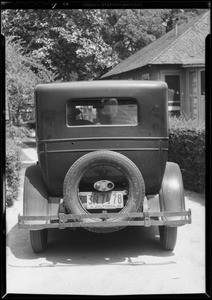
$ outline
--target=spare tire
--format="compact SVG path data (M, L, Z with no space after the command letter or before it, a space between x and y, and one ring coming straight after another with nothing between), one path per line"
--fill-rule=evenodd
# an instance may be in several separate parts
M103 150L101 151L96 151L88 153L77 160L69 169L64 180L63 190L64 204L68 212L68 213L79 214L88 214L88 218L84 219L84 222L91 222L102 221L98 218L89 218L90 211L83 206L81 201L80 194L81 190L91 189L96 181L103 179L115 182L115 187L120 186L128 192L124 203L124 207L118 211L117 217L110 218L106 221L112 222L129 220L129 217L121 216L121 213L137 212L142 209L145 193L145 186L143 177L137 166L127 157L119 153L112 151L107 151ZM94 232L113 232L121 229L126 226L119 227L116 226L104 228L90 227L85 228ZM104 209L96 211L101 213Z

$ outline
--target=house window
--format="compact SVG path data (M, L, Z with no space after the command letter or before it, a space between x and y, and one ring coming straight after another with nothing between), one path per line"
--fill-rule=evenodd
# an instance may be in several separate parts
M200 71L200 75L201 83L200 81L201 95L204 96L205 94L205 69L204 71Z
M168 109L176 115L178 115L180 112L180 75L165 75L165 82L167 83L168 87L169 94L168 99Z
M142 80L150 80L150 78L149 73L145 73L147 74L142 74Z

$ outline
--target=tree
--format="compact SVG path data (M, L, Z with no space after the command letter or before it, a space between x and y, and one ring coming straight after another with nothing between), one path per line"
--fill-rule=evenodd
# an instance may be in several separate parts
M4 11L2 26L5 35L9 35L13 34L22 39L26 54L31 53L34 57L39 58L42 63L51 71L57 71L58 75L57 79L68 80L91 79L100 73L106 68L113 66L117 62L116 55L112 50L111 46L105 43L101 35L101 29L103 22L100 10L90 10L72 9L70 10L16 10L12 12Z
M11 118L14 125L20 125L21 121L21 110L25 108L30 102L33 107L34 99L34 89L37 84L45 82L50 82L54 80L54 75L49 71L47 71L43 65L35 59L23 54L23 50L20 42L14 42L14 37L10 37L10 38L6 40L6 95L10 111Z
M16 10L6 10L2 12L2 30L6 37L13 36L15 41L22 40L23 53L38 59L49 71L58 73L56 79L65 81L74 80L85 80L99 77L120 62L172 29L176 18L181 22L205 11L201 9L103 9L79 9L57 10L36 10L30 9L28 10L18 9Z
M52 66L58 70L61 78L69 80L73 77L77 80L86 80L94 78L102 72L106 68L113 66L117 61L116 54L113 53L111 46L104 42L101 33L101 29L103 22L100 10L69 10L65 12L65 19L67 22L64 27L55 27L51 29L51 36L54 40L54 43L51 49L49 49L49 58L52 62ZM59 71L56 66L60 65Z
M186 21L203 13L206 12L206 9L165 9L163 10L162 11L162 15L161 15L163 22L163 23L166 28L166 33L171 30L172 30L175 24L176 20L178 21L178 25L179 25Z
M140 49L144 47L165 33L165 29L162 24L161 11L163 10L137 9L116 9L114 10L105 10L105 24L103 32L103 37L105 41L113 47L114 51L118 53L119 60L123 60Z

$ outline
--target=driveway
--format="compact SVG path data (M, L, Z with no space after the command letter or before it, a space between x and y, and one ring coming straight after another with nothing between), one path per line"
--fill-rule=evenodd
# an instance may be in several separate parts
M49 231L48 250L42 254L34 254L31 250L28 231L24 229L18 229L17 222L18 213L22 214L23 176L28 163L37 158L31 146L29 152L25 151L23 156L26 162L21 171L21 181L18 198L13 207L7 208L7 293L52 294L87 295L125 295L199 293L205 293L205 204L203 196L189 191L185 191L186 199L186 207L192 209L192 224L183 226L178 229L178 239L174 252L166 252L160 248L158 231L157 227L147 228L126 228L118 232L107 234L97 234L81 229L74 230L68 229L63 230L55 229Z

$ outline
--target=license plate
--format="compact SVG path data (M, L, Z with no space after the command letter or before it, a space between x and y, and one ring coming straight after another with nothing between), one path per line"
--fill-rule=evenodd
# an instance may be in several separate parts
M87 209L110 209L123 208L123 195L124 193L120 191L121 192L117 192L111 191L113 192L95 193L95 192L87 194Z

